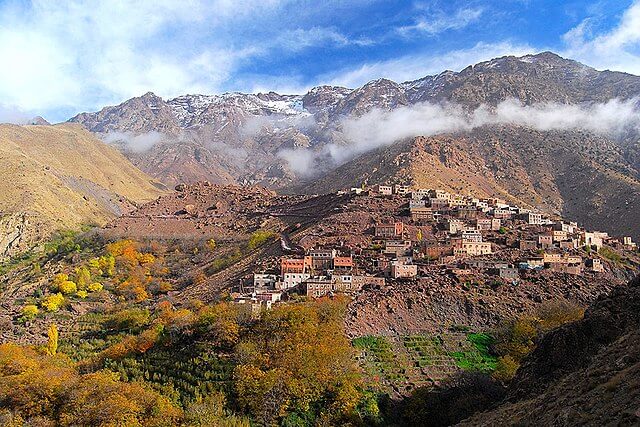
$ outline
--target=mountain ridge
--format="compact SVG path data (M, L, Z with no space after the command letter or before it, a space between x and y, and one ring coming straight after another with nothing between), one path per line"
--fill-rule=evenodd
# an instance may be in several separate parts
M534 107L540 105L593 105L612 101L631 102L640 96L640 77L618 72L601 71L550 52L521 56L505 56L469 66L458 72L448 71L399 84L384 78L373 80L355 89L324 85L313 88L305 94L283 95L273 92L250 94L235 92L218 95L185 95L165 100L151 93L127 101L117 106L106 107L97 113L83 113L71 119L103 137L122 133L120 149L139 168L170 185L206 180L221 184L260 185L287 192L327 191L358 183L355 178L340 182L341 163L352 161L367 164L366 158L375 154L369 149L348 150L366 129L356 127L347 135L344 127L373 112L373 118L384 125L384 112L396 112L426 104L438 106L447 114L447 106L459 107L458 116L475 113L484 105L488 114L505 101L516 100L515 105ZM560 132L547 129L531 129L537 133L538 152L532 152L524 146L509 145L497 155L486 151L500 142L491 138L474 143L476 159L469 159L470 171L480 176L486 175L483 165L488 155L501 168L516 167L525 175L540 176L527 168L537 164L548 176L526 185L537 199L531 202L553 212L578 213L581 221L583 212L605 212L607 222L619 216L618 208L594 210L591 202L581 204L568 200L594 196L590 192L572 188L572 182L585 181L600 187L597 204L606 205L606 189L632 188L629 199L619 201L628 207L638 205L640 199L635 188L640 168L640 132L636 129L622 136L611 134L591 134L587 136L590 153L575 141L583 132L577 129ZM588 166L565 169L561 176L553 167L554 158L549 154L566 143L566 137ZM158 141L146 150L141 149L130 136L159 133ZM429 162L423 164L424 156L412 156L414 174L430 173ZM393 175L382 175L378 167L372 166L365 174L373 174L379 183L395 179ZM514 171L496 170L490 181L500 181L499 177ZM460 139L462 129L438 132ZM617 165L608 164L603 170L597 163L616 158ZM416 123L388 122L386 126L411 126ZM584 174L583 170L596 171L596 182ZM619 230L638 232L630 222ZM472 138L482 132L473 128L465 132ZM327 180L335 180L335 185L322 187ZM546 159L547 165L540 166L539 155ZM571 204L577 205L571 212L564 211ZM430 120L418 115L410 120ZM596 220L588 224L596 227Z

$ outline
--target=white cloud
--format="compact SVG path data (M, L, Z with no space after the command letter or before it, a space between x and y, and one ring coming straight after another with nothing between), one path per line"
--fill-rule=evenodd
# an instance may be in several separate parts
M411 106L397 108L391 111L375 109L360 117L343 119L342 128L345 144L330 144L321 152L302 149L284 153L282 157L288 160L292 168L304 170L315 163L319 163L328 158L335 165L339 165L357 156L380 147L387 146L405 138L471 130L480 126L510 124L529 127L545 131L560 130L582 129L605 135L621 135L630 128L640 133L640 113L637 99L622 101L615 99L605 103L586 106L547 103L530 106L526 106L515 100L508 100L501 103L493 110L484 105L470 112L455 104L438 104L422 103Z
M279 47L293 51L297 51L311 47L329 45L341 47L352 45L365 46L373 44L372 40L365 38L351 38L343 34L334 28L328 27L313 27L309 29L303 29L299 28L294 30L287 30L279 37L274 40L273 44Z
M594 20L590 18L585 19L577 26L565 34L563 38L567 47L561 54L581 61L600 69L608 69L636 74L640 74L640 0L636 0L624 13L621 19L615 27L609 31L602 34L594 34L593 27Z
M108 144L112 144L124 147L128 151L136 153L140 153L148 151L154 146L162 141L166 137L162 133L155 131L138 135L128 132L110 132L102 136L103 141Z
M398 32L404 36L409 36L415 33L425 33L429 35L436 35L449 30L458 30L464 28L473 23L479 20L483 13L482 8L463 8L458 10L452 15L448 15L443 12L439 12L428 16L423 16L417 19L414 25L399 27Z
M508 42L500 43L479 43L471 48L456 50L438 54L409 55L390 60L363 64L355 69L349 69L321 77L320 80L331 84L349 87L357 87L371 80L383 77L399 82L416 79L427 75L440 73L444 70L460 70L469 65L486 60L505 55L514 55L518 56L537 52L534 48L527 45L515 44Z
M315 166L318 160L318 153L312 151L307 149L283 149L278 152L277 156L287 161L289 166L293 172L300 176L311 176L318 170Z
M29 122L34 116L27 113L23 111L18 108L7 105L0 103L0 124L4 123L19 124L24 124Z
M2 102L28 111L67 110L71 108L93 109L150 91L166 97L195 92L206 93L218 92L244 61L271 48L284 48L267 39L250 43L236 42L234 30L253 27L256 20L274 17L276 12L295 0L173 0L146 1L126 0L97 2L86 0L49 1L37 0L27 3L16 0L0 3L0 57L4 59L0 72L0 98ZM337 32L332 35L319 27L312 30L300 48L315 43L344 43Z

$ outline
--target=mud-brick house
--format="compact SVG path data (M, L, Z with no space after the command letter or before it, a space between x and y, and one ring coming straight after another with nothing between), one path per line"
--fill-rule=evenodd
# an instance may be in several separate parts
M411 264L406 264L399 261L391 261L391 275L394 279L403 278L412 278L416 277L418 272L417 265Z
M463 242L482 242L483 240L480 230L474 229L467 229L462 231L461 235Z
M406 185L397 185L397 184L393 186L393 193L399 195L405 195L409 193L410 191L410 187Z
M310 278L305 282L306 292L307 297L314 298L319 298L333 292L334 288L331 278L322 276L323 277L316 277Z
M604 271L604 266L602 262L599 258L591 258L585 260L585 266L588 271L595 272L599 273Z
M409 209L410 211L415 208L425 208L426 206L426 200L420 199L410 199L409 202Z
M541 234L537 236L538 245L540 248L547 249L553 247L553 236L550 234Z
M422 188L414 190L411 192L411 196L412 200L421 200L429 198L429 194L431 190Z
M326 271L332 269L333 265L333 260L337 255L337 251L334 249L327 249L320 248L316 249L309 250L308 256L311 260L311 267L313 274L318 274Z
M586 231L581 234L581 243L585 246L593 247L599 250L602 248L604 241L608 236L608 233L596 232L586 232Z
M462 231L465 226L465 222L459 219L454 218L450 218L444 221L444 227L447 232L451 234L457 234L457 233Z
M562 249L569 250L578 248L579 246L578 240L574 239L568 239L570 240L566 240L558 242L559 247Z
M576 223L557 222L552 225L552 229L558 231L564 231L565 233L572 234L576 232L578 227L577 228L577 223Z
M338 272L341 271L352 271L354 264L352 256L337 256L333 258L333 270Z
M542 214L533 212L526 212L519 215L520 219L526 222L530 225L541 225L545 223L543 219Z
M276 283L279 282L280 277L274 274L253 274L253 285L254 289L276 289Z
M295 273L299 274L306 273L311 267L311 257L307 256L303 258L281 258L281 275L288 273Z
M449 255L453 255L453 246L450 244L440 244L437 242L425 242L423 246L420 249L421 253L426 257L430 259L437 259Z
M384 238L393 238L402 237L404 230L404 224L401 222L392 222L390 223L377 223L374 227L374 233L375 237Z
M450 200L452 196L449 192L443 190L437 189L431 189L433 190L429 190L429 196L430 198L439 199L443 199Z
M476 229L486 231L496 231L500 229L501 225L501 219L493 218L479 218L474 221Z
M522 239L518 241L518 246L520 250L536 250L537 248L537 242L533 240L526 240Z
M633 242L632 238L630 236L626 236L622 238L622 243L626 250L633 250L637 249L637 244Z
M582 274L582 263L552 263L548 265L549 270L556 272L571 274L578 275Z
M553 240L553 242L559 242L564 241L568 239L568 234L566 231L560 230L554 230L552 229L550 233L551 233Z
M513 283L518 282L520 278L519 274L519 270L514 267L508 266L506 267L500 267L493 270L494 274L502 279Z
M444 210L448 210L450 207L449 200L447 199L435 198L429 198L428 201L428 205L434 210L439 211Z
M557 253L543 253L543 260L544 264L562 263L567 264L582 264L582 258L577 255L573 255Z
M306 281L311 276L307 273L285 273L282 277L282 279L280 283L279 288L285 290L293 288L300 285Z
M481 212L474 206L460 206L453 211L453 215L458 218L466 220L474 220L478 218Z
M383 185L375 185L372 189L373 192L377 194L384 195L392 195L393 193L393 189L391 186Z
M394 257L409 256L412 254L412 242L409 240L387 240L385 243L384 255L393 255Z
M492 254L492 246L491 242L469 242L461 240L457 246L454 243L454 255L459 256L476 256L487 255Z
M497 219L511 219L512 215L513 214L511 210L502 208L494 208L492 212L493 217Z
M434 213L432 209L428 207L418 207L410 208L410 216L413 221L419 223L429 222L434 220Z

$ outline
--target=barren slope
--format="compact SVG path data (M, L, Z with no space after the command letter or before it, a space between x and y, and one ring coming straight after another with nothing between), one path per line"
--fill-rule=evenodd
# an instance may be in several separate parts
M150 201L162 193L161 186L136 168L122 155L79 126L67 124L58 126L26 126L0 125L0 158L2 165L0 173L0 258L28 248L46 238L55 230L65 228L76 228L81 225L91 223L102 225L109 219L133 208L139 203Z

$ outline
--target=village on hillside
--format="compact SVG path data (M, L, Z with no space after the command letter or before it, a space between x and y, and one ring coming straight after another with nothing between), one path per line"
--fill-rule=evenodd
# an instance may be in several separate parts
M339 192L361 198L363 211L372 200L384 203L384 199L400 201L401 211L390 211L387 219L371 224L365 235L349 242L347 229L341 235L339 226L325 233L331 238L319 240L307 235L313 246L296 245L283 236L280 245L287 255L271 262L235 287L231 296L236 303L249 304L256 313L289 298L292 294L314 298L338 294L353 294L367 287L379 288L387 283L416 280L436 274L447 275L462 283L482 277L495 283L518 286L522 280L546 272L574 275L595 275L605 272L606 262L615 262L617 254L612 249L634 251L638 249L631 237L614 238L603 232L586 230L573 222L550 218L540 212L510 204L498 198L478 198L456 194L437 189L413 189L404 185L376 185L370 188L353 188Z

